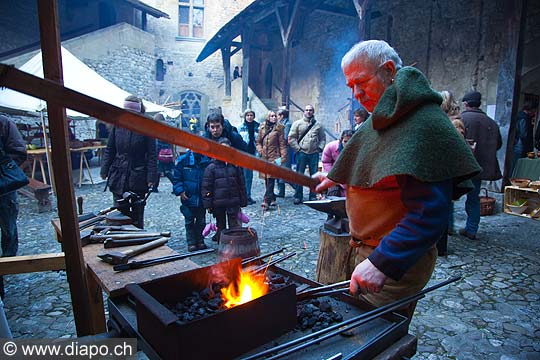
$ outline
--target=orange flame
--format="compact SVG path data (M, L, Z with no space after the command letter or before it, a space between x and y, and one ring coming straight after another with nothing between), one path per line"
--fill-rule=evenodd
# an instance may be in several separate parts
M248 272L247 273L241 272L238 281L232 283L226 288L221 288L222 295L226 302L224 306L228 308L243 304L264 295L268 292L268 286L265 282L265 277L260 275L255 275Z

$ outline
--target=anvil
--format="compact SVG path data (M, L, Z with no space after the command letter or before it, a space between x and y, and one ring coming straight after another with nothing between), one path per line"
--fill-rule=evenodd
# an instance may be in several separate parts
M325 223L324 228L338 234L349 232L349 227L345 204L345 197L338 197L330 196L324 199L312 201L305 201L304 204L314 209L328 214L330 216Z

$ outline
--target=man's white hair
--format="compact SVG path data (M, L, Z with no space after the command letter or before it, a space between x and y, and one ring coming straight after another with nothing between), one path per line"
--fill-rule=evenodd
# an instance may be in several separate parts
M354 61L364 56L375 64L380 65L389 60L393 61L397 69L402 68L402 60L394 49L386 42L382 40L366 40L368 41L363 41L356 44L343 56L341 64L342 69Z

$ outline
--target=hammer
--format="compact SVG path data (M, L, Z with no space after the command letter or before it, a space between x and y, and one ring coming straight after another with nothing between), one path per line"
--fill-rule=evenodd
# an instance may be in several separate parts
M113 265L122 264L127 263L130 258L137 255L155 248L167 243L168 239L166 238L161 238L131 249L124 252L116 251L105 251L97 255L103 261Z
M100 233L114 231L135 232L141 232L145 230L128 226L124 226L104 225L97 225L92 228L94 233Z
M101 242L107 239L113 239L117 240L128 239L133 239L140 238L157 236L164 237L171 237L171 231L167 231L163 232L132 232L128 233L106 234L98 234L89 236L90 241Z

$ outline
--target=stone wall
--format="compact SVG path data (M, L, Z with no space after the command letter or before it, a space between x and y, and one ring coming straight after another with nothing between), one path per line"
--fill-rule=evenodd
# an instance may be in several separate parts
M161 103L178 101L178 96L181 92L194 90L205 95L205 102L206 108L210 107L221 106L224 95L224 76L220 51L215 53L200 64L195 61L205 44L217 31L237 14L246 6L250 4L253 0L221 1L205 1L204 16L204 38L200 39L178 37L178 0L153 0L146 3L169 14L170 19L148 19L148 31L155 35L156 39L154 52L156 60L161 59L165 63L166 72L163 81L155 81L155 93ZM239 64L237 55L231 66ZM203 119L205 114L205 109L203 109Z
M402 57L405 65L413 64L425 73L431 81L434 88L438 90L450 90L460 99L467 90L476 89L484 95L483 107L496 104L496 96L500 56L504 45L501 29L504 29L503 0L486 1L482 0L468 0L417 2L412 6L410 1L400 0L395 1L383 0L372 3L368 13L368 37L374 39L383 39L389 41Z
M154 35L125 23L121 23L65 42L62 44L78 58L103 77L129 93L139 96L156 103L153 79L155 78L155 62L153 53L155 40Z

